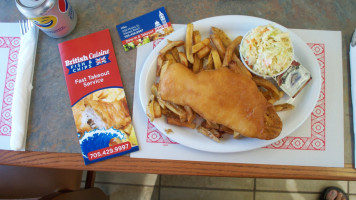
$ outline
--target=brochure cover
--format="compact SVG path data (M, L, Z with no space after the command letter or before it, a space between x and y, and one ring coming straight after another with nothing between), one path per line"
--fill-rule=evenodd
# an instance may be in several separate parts
M73 114L85 164L89 164L135 151L139 149L130 114L128 108L121 78L109 30L108 29L58 44L64 73L66 81Z
M116 26L119 35L122 41L123 46L126 52L128 51L142 45L158 39L163 37L173 32L173 29L166 13L164 6L158 9L146 14Z

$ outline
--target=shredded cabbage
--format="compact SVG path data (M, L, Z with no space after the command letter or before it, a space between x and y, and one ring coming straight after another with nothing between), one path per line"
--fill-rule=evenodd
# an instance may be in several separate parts
M279 29L270 24L263 26L259 26L252 30L244 39L240 47L240 51L245 63L252 67L252 70L262 75L268 75L270 76L275 75L287 68L288 68L293 60L293 48L291 40L288 32L283 32Z

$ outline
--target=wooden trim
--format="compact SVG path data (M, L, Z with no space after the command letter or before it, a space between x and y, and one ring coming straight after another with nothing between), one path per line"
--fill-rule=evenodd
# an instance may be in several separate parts
M85 166L81 154L75 153L60 153L38 152L32 152L0 151L0 164L5 165L11 165L33 167L55 168L81 170L94 171L128 172L135 173L169 174L180 175L214 176L231 177L266 178L278 178L307 179L340 180L356 180L356 171L351 164L345 164L345 168L319 167L287 166L281 165L268 165L246 164L225 163L207 162L185 161L146 159L131 158L127 156L123 156L92 164Z

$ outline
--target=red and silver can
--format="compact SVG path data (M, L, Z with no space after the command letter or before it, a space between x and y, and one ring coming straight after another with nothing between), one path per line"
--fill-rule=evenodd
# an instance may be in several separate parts
M34 22L41 30L49 36L54 38L58 38L63 37L67 35L75 28L77 21L77 16L71 5L69 4L68 0L16 0L17 7L22 14L30 20Z

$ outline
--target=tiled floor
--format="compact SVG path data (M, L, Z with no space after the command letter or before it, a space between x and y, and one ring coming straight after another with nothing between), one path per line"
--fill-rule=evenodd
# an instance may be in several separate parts
M280 199L287 200L315 200L319 199L320 192L327 186L336 186L343 189L349 195L349 200L356 200L356 181L335 181L313 180L281 179L228 178L218 177L181 176L145 174L97 172L95 186L100 188L113 200L120 199L131 200L197 200L201 199L205 200L216 199L222 200L227 199L260 200L276 200Z

